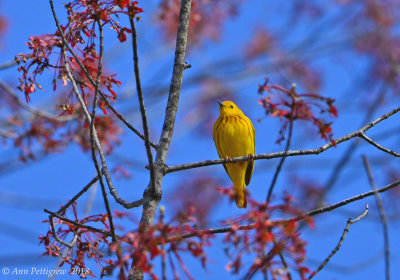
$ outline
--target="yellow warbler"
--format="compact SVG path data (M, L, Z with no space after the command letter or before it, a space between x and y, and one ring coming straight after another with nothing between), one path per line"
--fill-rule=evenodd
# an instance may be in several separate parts
M251 155L255 154L255 130L249 118L231 101L225 101L222 103L218 101L220 108L220 115L214 125L213 132L214 141L220 158L225 158L229 161L230 158L235 157ZM247 186L250 182L254 167L254 160L252 159L248 161L236 163L227 163L223 165L227 173L233 182L237 208L247 208L247 203L245 189L245 183Z

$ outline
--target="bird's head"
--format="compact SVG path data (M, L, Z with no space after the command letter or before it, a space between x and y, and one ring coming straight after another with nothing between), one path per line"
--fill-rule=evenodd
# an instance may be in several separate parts
M220 114L221 116L228 115L243 115L243 113L234 102L230 101L226 101L222 102L218 101L218 102L220 106Z

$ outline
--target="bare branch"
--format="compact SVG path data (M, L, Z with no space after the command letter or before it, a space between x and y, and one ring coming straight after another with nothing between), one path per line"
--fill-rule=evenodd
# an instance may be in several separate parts
M73 119L77 117L70 115L62 116L58 116L54 114L41 110L32 107L26 104L25 102L21 101L16 92L8 85L1 80L0 81L0 86L13 100L18 106L36 116L45 118L57 121L68 121Z
M114 188L111 177L104 154L102 147L98 138L96 130L93 131L94 139L95 143L98 150L102 165L102 173L106 178L107 184L109 188L111 194L114 198L117 203L128 209L139 206L143 204L142 199L134 202L128 202L122 199L119 195L116 189ZM86 118L89 123L91 123L91 118L90 114L80 93L71 71L67 58L65 50L63 52L65 62L66 72L72 84L74 92L82 108Z
M78 227L85 228L93 232L96 232L110 237L113 235L109 232L104 230L98 229L94 227L85 225L75 221L73 221L58 214L49 210L45 209L43 211L63 221L74 225ZM119 238L118 235L117 237Z
M319 196L316 201L314 205L318 206L321 204L325 196L334 186L340 176L340 175L353 156L359 145L361 141L355 140L347 147L340 158L336 162L330 173L330 174L325 184L324 191ZM379 106L383 102L384 96L387 90L385 85L379 91L379 93L367 109L361 124L369 121Z
M336 146L336 145L354 138L359 137L371 128L379 123L400 111L400 107L398 107L385 114L356 131L339 138L333 142L330 142L320 147L315 149L299 150L287 151L272 153L258 154L253 156L254 160L265 159L277 158L289 156L295 156L306 155L319 154L331 148ZM170 166L167 167L166 172L167 173L206 166L221 164L227 163L226 159L218 159L216 160L208 160L199 162ZM234 157L231 162L241 162L250 160L248 156Z
M293 112L291 113L289 127L288 138L285 149L285 154L281 159L274 174L273 179L269 188L266 200L267 203L269 203L272 196L272 193L277 180L279 174L286 158L287 157L287 153L290 148L291 141L293 129Z
M350 218L348 219L347 224L341 237L338 243L328 256L315 271L312 272L308 278L308 280L312 279L319 271L323 269L335 253L339 250L342 245L351 225L359 221L363 218L368 214L368 203L365 210L360 216L353 220Z
M249 280L254 276L256 272L264 266L264 264L270 262L271 260L274 256L276 249L277 245L275 244L269 251L267 254L262 257L262 261L260 261L260 264L254 267L251 267L244 279Z
M284 257L282 251L280 254L279 252L279 256L281 261L288 280L292 280L292 277L287 263Z
M17 63L17 59L16 61L15 59L4 63L0 65L0 70L2 70L10 68L16 65L17 65L18 61Z
M140 223L140 231L146 231L153 223L157 208L162 195L162 181L165 174L165 163L173 133L178 106L184 71L187 67L185 60L190 13L192 0L182 0L180 10L177 36L173 71L164 121L163 128L161 134L155 162L154 182L150 182L144 194L143 198L144 202L142 215ZM143 272L140 268L133 265L134 261L132 263L132 267L129 273L128 280L134 280L143 279ZM154 184L154 188L150 187Z
M99 40L100 46L99 53L99 57L97 69L97 74L95 87L93 104L91 120L90 125L90 129L91 151L92 157L99 179L106 210L107 212L110 225L110 229L112 234L112 238L113 242L117 240L116 239L113 221L112 213L110 207L104 182L102 175L102 171L99 165L97 158L95 139L95 123L98 97L102 70L104 43L104 39L103 28L100 22L97 21L99 29L100 36Z
M94 184L98 181L99 177L100 176L97 176L91 180L87 185L66 204L61 208L57 212L57 214L64 214L66 209L71 205L82 195Z
M153 191L155 187L153 157L150 145L149 138L149 132L147 119L142 90L140 77L138 52L137 45L137 34L135 25L134 21L134 17L131 12L129 18L132 34L132 47L133 51L134 69L135 76L136 82L136 86L139 102L141 115L144 134L146 151L149 165L150 173L150 181L152 185Z
M400 153L393 151L382 146L376 142L371 139L363 133L361 133L359 137L363 139L370 144L374 146L380 150L384 152L388 153L396 157L400 157Z
M390 280L390 253L389 234L388 225L386 215L382 201L380 196L379 193L375 192L375 195L376 200L378 207L382 225L383 229L385 258L385 278L386 280ZM366 156L362 155L363 161L371 187L374 191L376 191L376 186L372 173L369 162Z
M64 31L62 29L56 13L54 7L53 0L49 0L49 1L54 19L63 44L68 50L75 59L78 64L85 75L93 86L96 84L92 77L87 70L79 58L72 49L68 43L65 37ZM100 95L107 106L122 122L138 136L145 141L145 137L136 129L115 109L101 90L99 90ZM157 150L158 146L150 141L151 146Z
M74 235L73 240L69 243L66 242L59 238L56 232L53 219L54 219L54 216L52 215L49 216L49 221L52 232L52 234L56 241L57 241L67 247L72 248L75 244L77 240L78 235L75 232Z
M165 162L169 149L170 143L174 128L180 93L183 77L184 70L188 67L185 61L187 38L191 5L191 0L181 0L181 6L179 20L174 63L172 78L162 132L161 134L155 162L155 186L154 190L147 189L144 196L144 209L141 221L141 225L145 227L152 224L157 206L162 194L162 180L165 173Z
M0 130L0 137L11 139L16 139L18 137L16 133L12 131L10 131Z
M286 219L272 220L271 223L273 225L282 224L294 221L299 221L307 217L315 216L323 213L328 212L348 204L365 198L371 196L376 194L374 193L381 193L387 191L400 185L400 180L397 180L379 189L354 196L350 198L346 199L334 204L328 206L315 209L298 216L291 218ZM196 232L179 235L169 237L167 242L171 242L176 240L188 238L196 236L200 234L214 234L231 232L233 229L229 226L225 227L210 229L206 229L200 230ZM237 230L249 230L254 229L254 224L247 224L239 226Z

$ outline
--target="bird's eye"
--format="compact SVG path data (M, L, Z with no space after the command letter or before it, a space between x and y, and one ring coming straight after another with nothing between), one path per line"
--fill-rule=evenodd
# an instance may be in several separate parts
M233 109L234 108L233 105L229 106Z

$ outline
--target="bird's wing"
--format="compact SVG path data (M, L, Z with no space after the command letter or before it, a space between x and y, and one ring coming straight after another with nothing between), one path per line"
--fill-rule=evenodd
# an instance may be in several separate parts
M254 159L250 161L249 162L246 169L245 178L245 184L247 185L250 183L252 175L254 168ZM249 134L252 135L252 141L251 154L255 155L255 131L254 127L249 119L248 118L248 123L250 124L252 131L253 132Z
M226 165L225 163L221 164L224 166L226 173L228 173L229 176L228 168L227 170ZM223 155L222 157L218 150L218 147L217 149L219 158L225 159L225 158Z
M224 159L225 157L225 156L221 154L222 152L220 149L218 142L219 144L219 142L216 129L215 128L217 125L217 123L221 120L219 119L218 119L214 126L213 133L213 137L214 141L218 154L219 158ZM229 176L229 173L227 169L225 162L223 165L225 170Z

